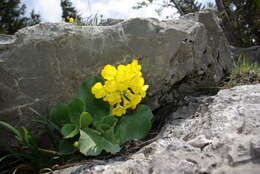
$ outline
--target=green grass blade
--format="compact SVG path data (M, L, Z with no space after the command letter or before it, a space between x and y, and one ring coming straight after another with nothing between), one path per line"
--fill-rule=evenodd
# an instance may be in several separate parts
M0 163L7 158L14 156L15 156L16 158L17 154L9 154L7 155L6 155L0 158Z
M18 137L22 138L20 132L15 128L9 124L5 122L1 121L0 122L0 126L1 126L7 129L13 133Z

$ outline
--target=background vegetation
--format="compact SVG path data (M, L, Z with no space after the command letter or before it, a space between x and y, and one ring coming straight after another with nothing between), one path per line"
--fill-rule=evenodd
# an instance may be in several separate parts
M62 18L66 21L64 22L69 22L69 18L73 18L76 19L76 23L78 21L79 23L82 19L80 15L79 14L79 13L72 4L73 3L69 0L61 0L61 1L60 5L61 3L62 13Z
M222 26L224 30L226 36L232 45L240 47L246 47L254 45L260 45L260 0L215 0L216 6L210 2L205 6L195 0L169 0L161 4L162 9L170 6L176 9L179 15L184 15L191 12L199 11L206 8L217 8L219 12L219 15L222 19ZM138 9L141 8L146 7L150 4L157 3L157 0L144 0L136 4L134 8Z
M40 23L41 19L40 20L40 15L34 12L36 11L32 10L29 17L26 17L25 14L26 6L23 4L21 4L20 0L1 0L0 3L0 34L12 34L16 32L17 30L26 26L29 26L34 25Z
M223 22L223 26L226 36L233 46L246 47L254 45L259 45L260 43L260 0L216 0L216 4L221 17Z

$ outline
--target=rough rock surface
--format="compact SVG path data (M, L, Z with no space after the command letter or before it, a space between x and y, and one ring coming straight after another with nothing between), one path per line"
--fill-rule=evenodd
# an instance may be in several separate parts
M153 143L144 147L138 152L131 156L125 161L113 159L104 163L94 163L77 166L54 172L56 174L128 174L132 173L145 174L257 174L260 170L260 84L257 85L239 86L229 89L221 90L216 96L210 97L186 97L186 103L175 112L169 115L167 119L167 123Z
M161 21L154 19L145 19L137 18L124 21L112 26L80 26L69 24L55 23L44 23L18 31L14 36L0 36L0 119L8 122L18 127L24 126L33 129L31 121L36 113L45 113L53 104L67 102L80 85L88 76L98 74L103 66L107 64L115 65L129 63L134 57L138 57L142 65L145 78L150 87L147 102L154 109L180 98L185 95L206 87L213 86L231 69L233 63L230 54L229 44L225 38L221 29L218 24L218 19L214 11L210 10L186 16L188 17L179 20Z
M102 22L98 25L105 26L109 26L117 24L125 20L121 19L117 19L109 18L103 21L100 21Z

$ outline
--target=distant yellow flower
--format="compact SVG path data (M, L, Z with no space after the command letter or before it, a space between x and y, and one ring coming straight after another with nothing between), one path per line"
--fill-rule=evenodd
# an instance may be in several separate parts
M125 65L119 65L117 68L111 65L106 65L101 72L102 77L106 80L103 86L99 81L93 85L91 91L97 99L103 98L103 100L107 102L113 106L112 115L121 116L125 114L127 109L132 108L130 109L135 109L136 107L146 95L146 92L149 86L144 84L144 80L142 76L141 69L143 68L139 65L137 60L133 60L131 64Z
M69 20L70 23L73 23L74 22L74 18L70 17Z

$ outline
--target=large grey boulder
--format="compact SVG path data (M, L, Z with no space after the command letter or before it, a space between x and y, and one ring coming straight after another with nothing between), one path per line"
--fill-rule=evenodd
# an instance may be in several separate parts
M230 89L221 90L216 96L210 97L186 97L184 104L175 112L167 116L167 122L154 142L144 147L136 153L130 156L124 161L116 159L102 162L89 162L83 165L72 167L54 172L56 174L126 174L134 173L143 174L257 174L260 170L260 84L255 85L240 86Z
M212 87L222 79L226 72L229 72L233 64L230 54L229 45L219 25L215 10L208 10L186 16L178 20L160 21L151 18L147 19L137 18L124 21L112 26L79 26L71 24L57 23L44 23L18 31L14 36L0 36L0 119L8 122L18 127L23 126L33 128L31 120L35 118L34 115L46 113L54 104L67 102L87 77L98 74L103 66L107 64L126 64L137 56L143 66L143 71L146 81L150 85L148 97L146 101L154 110L169 102L175 102L184 96L208 87Z

